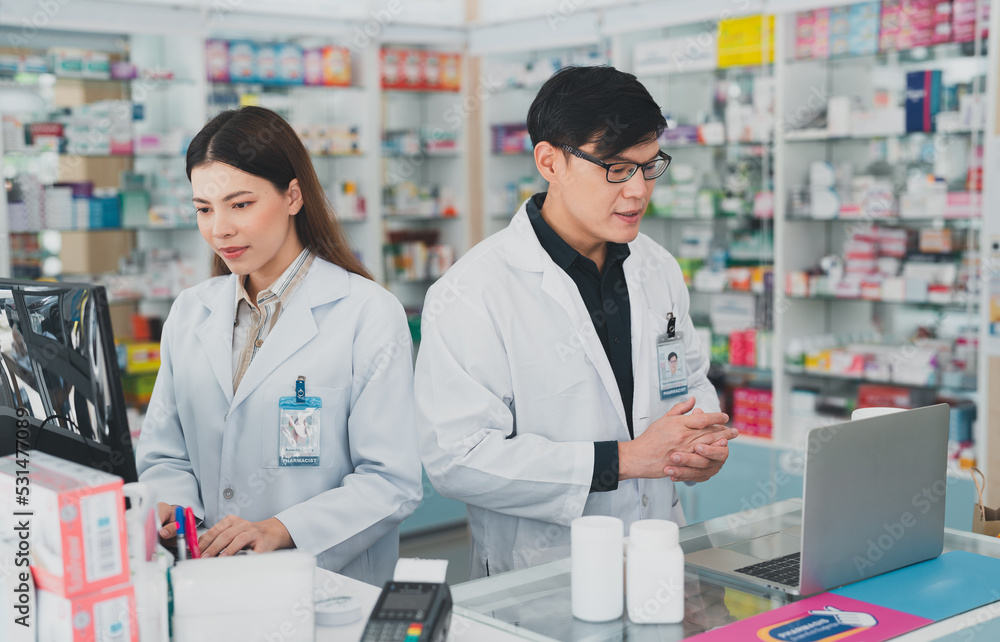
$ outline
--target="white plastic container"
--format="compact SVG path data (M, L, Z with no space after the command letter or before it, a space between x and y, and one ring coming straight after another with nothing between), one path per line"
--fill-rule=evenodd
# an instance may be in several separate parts
M626 560L626 600L629 619L636 623L655 623L659 624L680 623L684 617L684 555L679 543L679 529L676 523L665 520L638 520L631 525Z
M623 554L624 526L622 520L608 516L585 516L573 520L571 526L571 599L573 617L590 622L602 622L620 618L624 609L623 588Z
M315 638L314 595L315 557L297 550L189 560L172 567L171 576L174 603L173 622L173 639L185 642L215 642L219 640L281 640L285 642L313 642Z

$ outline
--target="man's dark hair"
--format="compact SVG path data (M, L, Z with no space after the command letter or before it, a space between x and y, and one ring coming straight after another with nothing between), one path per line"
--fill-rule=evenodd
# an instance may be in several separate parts
M676 352L671 352L668 356L668 361L671 359L678 359L678 356Z
M542 87L529 109L527 121L528 130L533 146L544 140L555 146L567 145L578 148L588 143L595 143L594 155L603 159L613 158L629 148L656 140L666 128L666 122L656 102L635 76L607 66L592 67L567 67L555 73Z

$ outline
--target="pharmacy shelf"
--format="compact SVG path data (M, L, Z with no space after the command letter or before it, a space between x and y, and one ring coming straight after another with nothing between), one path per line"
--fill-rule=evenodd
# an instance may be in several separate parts
M140 77L124 79L108 78L91 78L64 76L54 76L55 83L81 83L85 85L97 86L114 84L121 85L132 83L143 83L145 89L160 87L166 87L197 84L195 80L184 78L170 78ZM6 76L0 77L0 87L8 84L20 87L32 87L48 83L48 79L54 77L49 73L24 72L15 76Z
M182 225L170 226L165 225L161 226L109 227L99 227L64 229L51 228L42 230L11 230L10 234L37 234L50 231L61 232L110 232L125 231L148 232L170 232L196 230L199 229L197 225Z
M960 302L903 301L876 299L856 298L829 296L824 295L822 296L786 296L787 300L798 301L837 302L853 302L894 305L920 308L935 309L952 309L962 311L967 310L967 304ZM978 308L979 302L974 297L970 301L973 308Z
M156 297L143 296L139 297L127 297L109 298L109 305L120 305L144 303L157 303L161 304L166 303L173 303L176 297Z
M738 366L725 363L713 363L712 366L720 368L728 376L743 376L760 379L771 379L773 376L773 370L768 368L761 368L742 366Z
M392 286L420 286L425 287L435 283L438 279L434 278L412 279L387 278L386 283Z
M168 159L182 159L186 156L179 152L148 153L132 154L77 154L61 152L57 152L54 150L44 150L27 149L23 150L6 150L3 157L38 157L46 155L56 155L62 158L111 159L136 159L145 158Z
M735 289L726 288L721 290L707 289L699 289L692 286L688 290L693 294L707 295L736 294L742 294L758 296L768 294L772 291L762 291L760 292L751 290ZM752 269L748 267L747 269Z
M938 136L942 137L953 136L972 136L982 130L963 129L959 130L926 132L905 132L883 133L836 135L830 135L821 130L792 130L784 133L784 142L791 143L822 142L868 141L880 139L904 139L914 137L927 137Z
M736 147L769 147L773 145L773 141L730 141L719 143L687 142L676 141L662 141L660 146L669 151L678 149L689 150L696 149L719 150Z
M960 386L956 387L933 384L916 384L887 380L879 380L866 378L853 375L847 375L787 366L784 371L787 375L798 377L806 377L862 384L873 384L923 389L930 389L938 391L952 391L964 393L973 393L977 391L976 386Z
M430 152L423 150L412 153L401 153L393 152L389 153L383 152L383 159L415 160L457 160L463 158L464 154L461 152Z
M719 221L728 221L749 222L753 221L770 222L774 223L772 218L764 218L756 217L751 214L735 215L717 215L709 217L693 216L674 216L654 214L647 212L644 216L643 221L683 222L685 223L696 222L713 223Z
M426 96L456 96L461 94L461 90L431 90L415 89L383 88L380 90L382 94L399 95Z
M768 62L747 65L741 65L726 67L716 67L705 69L680 69L658 72L640 72L635 75L641 80L668 78L683 76L707 76L723 77L730 74L771 74L775 63Z
M423 215L397 214L386 213L384 217L385 221L394 223L421 222L449 222L461 220L461 216L445 216Z
M785 219L790 222L821 223L838 223L848 225L894 226L917 225L926 225L962 228L978 225L982 220L978 217L942 217L924 218L902 217L854 218L847 217L819 218L808 216L789 216Z
M218 88L229 89L227 88L255 90L261 89L265 90L269 93L278 93L284 91L303 89L311 91L315 90L352 91L364 91L364 86L358 85L317 85L270 83L262 82L239 82L209 81L208 85L210 89Z
M923 65L937 61L961 58L976 59L973 41L959 43L952 42L908 49L864 54L831 56L825 59L799 58L789 57L785 63L791 66L800 65L822 65L826 66L859 64L897 65L901 66L912 65Z
M366 153L360 152L356 153L310 153L310 157L314 159L325 159L323 158L333 159L364 158Z

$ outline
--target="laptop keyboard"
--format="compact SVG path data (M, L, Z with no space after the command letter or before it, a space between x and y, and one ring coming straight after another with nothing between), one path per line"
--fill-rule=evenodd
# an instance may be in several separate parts
M800 552L792 554L737 569L736 572L748 575L772 582L793 586L799 586Z

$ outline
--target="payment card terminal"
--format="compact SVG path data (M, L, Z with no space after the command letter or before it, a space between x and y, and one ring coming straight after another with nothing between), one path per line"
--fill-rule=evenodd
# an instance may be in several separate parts
M447 636L452 610L452 600L447 584L440 583L404 582L390 581L385 584L362 636L362 642L444 642Z

